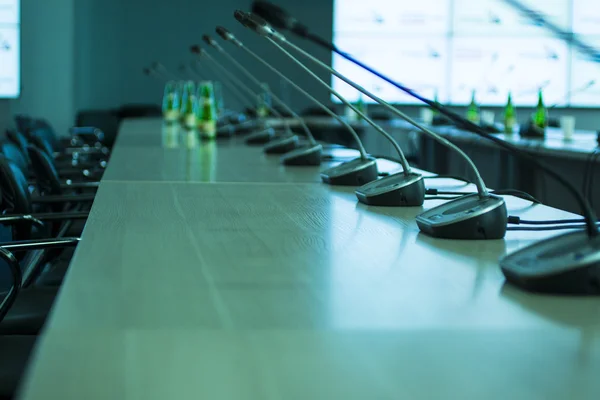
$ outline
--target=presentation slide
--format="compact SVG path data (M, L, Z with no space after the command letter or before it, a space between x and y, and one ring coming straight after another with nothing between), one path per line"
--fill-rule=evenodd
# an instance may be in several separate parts
M451 0L433 0L407 1L401 0L397 1L385 0L336 0L334 28L336 32L350 34L367 34L384 35L393 34L424 35L445 35L449 29L450 22L448 18Z
M597 1L583 0L573 0L573 23L572 25L574 34L583 35L600 36L600 5Z
M566 104L565 94L567 93L568 59L568 46L557 39L547 38L542 39L530 38L470 38L455 38L452 55L451 84L449 103L460 104L470 103L472 91L475 90L478 102L482 104L502 104L506 102L510 89L515 102L519 104L537 104L538 89L543 88L545 100L548 104L553 103Z
M473 90L481 105L498 106L504 105L510 91L517 106L535 106L538 91L541 87L547 104L561 106L600 107L600 64L593 63L568 42L557 38L503 0L372 0L367 2L359 0L334 0L334 42L339 48L424 96L432 98L436 94L441 102L457 105L469 104ZM520 0L524 5L540 13L548 21L568 32L572 32L585 43L600 49L600 7L595 0ZM401 104L417 104L414 100L391 85L362 70L340 56L333 55L333 67L388 101ZM358 99L358 93L340 80L333 79L334 88L354 102Z
M19 12L20 4L18 0L0 0L0 98L15 98L19 96L20 92L20 14Z

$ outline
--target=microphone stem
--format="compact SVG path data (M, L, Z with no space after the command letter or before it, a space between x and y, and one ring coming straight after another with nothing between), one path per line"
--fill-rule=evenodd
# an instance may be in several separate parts
M163 75L167 80L171 80L180 81L184 80L183 78L177 75L172 73L165 68L164 66L161 66L155 69L156 72Z
M475 173L477 190L481 197L488 197L489 193L485 184L477 168L473 162L460 148L438 134L423 126L382 99L344 76L334 69L330 67L299 47L286 40L284 43L319 65L326 69L337 77L357 90L363 93L374 100L388 110L443 145L450 148L458 153L468 164L473 172ZM395 145L397 151L402 154L397 143L386 133L386 137ZM281 46L269 38L274 44L281 48Z
M370 125L389 140L399 155L402 167L405 174L411 174L411 167L406 159L402 150L396 141L384 130L367 116L350 103L330 86L317 76L314 72L288 52L274 40L267 37L268 40L277 47L289 57L296 62L307 72L318 81L347 106L349 107L361 117Z
M290 107L278 97L270 90L267 91L271 96L277 103L294 117L300 124L304 130L309 141L311 145L316 145L317 143L312 134L310 130L302 118ZM253 82L260 87L262 83L240 63L226 51L223 48L219 47L219 51L235 65L239 69Z
M282 73L245 46L241 47L243 49L257 60L290 84L293 87L320 107L320 108L347 128L357 143L361 159L367 159L368 157L366 151L358 135L351 125L347 123L344 119L339 116L318 100L303 89L289 78Z
M240 92L236 86L229 81L219 68L208 63L203 65L208 65L211 70L219 77L220 77L223 84L240 103L244 108L244 105L250 109L255 110L252 103L248 104L248 99Z
M493 142L498 146L529 161L567 188L579 204L586 219L587 233L589 237L598 237L600 233L596 224L598 220L595 212L588 201L584 198L576 187L571 182L534 156L501 139L487 133L479 126L469 121L452 111L437 104L433 101L422 96L410 89L386 76L352 56L342 51L331 43L327 42L313 34L308 33L305 37L315 43L331 50L347 60L360 67L406 93L412 97L424 103L456 123L464 124L477 135ZM514 2L514 0L506 0L504 1ZM600 60L600 55L595 59Z
M219 62L215 59L211 55L207 53L207 57L216 65L222 70L222 71L232 82L240 87L248 94L249 98L255 99L258 98L258 94L251 89L229 71ZM270 105L266 104L270 111L278 118L283 120L283 116L276 110L272 107ZM255 110L257 108L253 107Z

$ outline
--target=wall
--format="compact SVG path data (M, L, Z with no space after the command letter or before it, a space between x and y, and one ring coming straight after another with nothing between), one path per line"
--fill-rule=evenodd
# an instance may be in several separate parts
M160 61L175 73L179 64L193 60L188 50L190 44L201 42L201 35L208 32L214 36L214 26L221 24L231 30L251 48L282 70L321 100L328 102L329 96L324 89L265 41L243 27L232 18L233 9L250 9L251 0L220 0L216 1L186 0L152 1L144 0L22 0L22 97L18 100L10 102L0 100L0 127L10 122L9 111L15 113L23 112L48 118L62 133L72 124L76 111L82 109L114 107L126 103L159 103L162 95L163 83L144 76L141 69L154 61ZM326 39L331 39L332 1L320 0L274 0ZM224 44L227 49L276 91L281 89L281 80L239 50ZM597 110L570 110L566 112L577 115L579 128L600 129L600 119ZM311 105L309 101L289 88L284 95L295 108L301 109ZM329 62L331 57L329 53L307 42L293 38L294 42L317 55L320 59ZM420 107L403 107L409 114L418 115ZM329 75L317 68L318 75L329 81ZM229 96L228 102L235 107L237 102ZM523 116L528 110L521 110Z
M74 4L76 0L21 0L21 64L22 82L21 95L19 99L11 101L11 113L26 113L33 116L48 118L58 132L65 132L72 125L74 105L74 31L75 21Z
M193 0L178 0L149 2L145 0L83 0L76 3L76 79L77 83L75 100L79 108L104 108L126 103L159 103L162 96L163 83L142 74L142 68L156 61L160 61L172 72L178 72L179 65L194 60L188 49L191 44L201 43L202 35L207 33L216 37L214 29L219 23L231 30L251 48L287 73L322 99L328 99L327 93L297 68L289 68L292 64L264 40L241 26L233 17L233 11L237 9L250 10L251 0L221 0L213 2L213 6L206 5L212 2ZM317 33L331 39L332 2L319 0L308 0L301 2L287 0L279 3L303 20L311 21ZM276 90L280 87L280 80L240 50L223 42L225 48ZM299 96L288 96L295 107L305 107L310 102ZM307 44L307 49L315 52L321 59L330 62L330 54ZM209 51L220 60L226 62L217 52ZM229 96L228 102L235 106L238 102ZM320 73L325 79L329 79L327 73ZM210 79L213 74L206 74Z

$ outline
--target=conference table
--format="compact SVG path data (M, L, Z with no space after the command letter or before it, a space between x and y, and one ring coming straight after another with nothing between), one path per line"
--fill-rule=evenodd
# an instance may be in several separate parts
M124 121L80 242L21 389L19 399L145 399L600 399L600 299L527 294L505 282L497 261L503 255L558 233L510 231L503 240L465 241L435 239L419 233L414 217L445 200L428 200L423 207L398 208L372 207L358 203L352 187L333 187L321 183L319 171L356 156L355 150L326 145L322 167L286 167L257 147L245 146L243 136L202 143L194 133L163 125L161 119L133 119ZM506 195L509 214L534 219L573 218L570 213ZM475 190L472 185L424 172L426 187L466 192ZM381 158L377 163L383 174L402 170L398 164Z

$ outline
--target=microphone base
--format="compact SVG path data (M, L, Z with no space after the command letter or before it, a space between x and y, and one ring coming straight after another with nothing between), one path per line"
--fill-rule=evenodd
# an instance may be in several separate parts
M313 145L309 145L300 147L285 154L281 157L281 163L288 166L317 166L321 164L322 154L323 149L321 144L317 144Z
M271 141L275 136L275 132L273 128L267 128L250 134L245 140L246 145L263 145Z
M274 140L270 142L265 146L263 150L265 154L284 154L289 152L297 148L299 144L299 139L297 135L291 135L282 138Z
M256 132L259 129L263 129L265 128L261 126L252 121L248 121L235 126L235 134L240 136L245 135Z
M343 186L361 186L378 179L378 172L376 159L372 157L368 157L366 158L358 158L348 162L343 163L337 166L321 172L321 178L324 183L332 185Z
M589 238L585 231L577 231L543 240L507 256L500 260L500 267L508 282L513 285L528 292L568 295L600 295L600 237Z
M355 191L356 196L361 203L374 206L390 206L394 207L401 206L420 206L424 204L425 190L424 181L422 175L414 173L407 174L401 172L374 181L362 186Z
M233 137L236 131L234 126L230 125L226 125L228 126L223 126L218 128L217 131L217 137L220 138L229 138Z
M416 221L421 232L433 237L439 238L463 240L487 240L504 238L507 227L507 210L504 198L493 195L483 198L476 194L466 195L429 210L416 217Z

